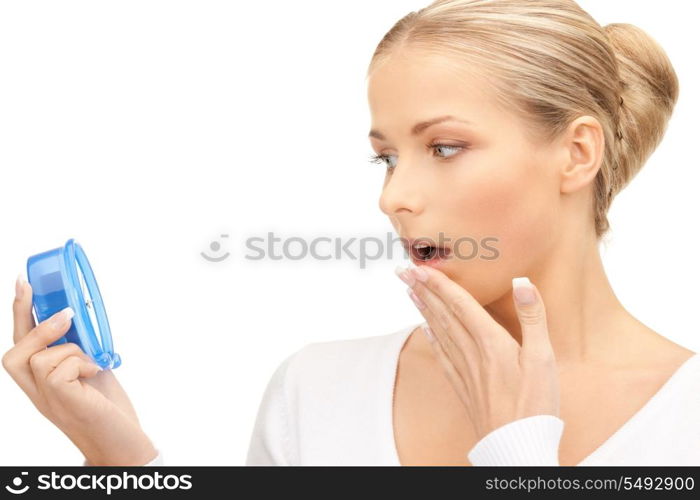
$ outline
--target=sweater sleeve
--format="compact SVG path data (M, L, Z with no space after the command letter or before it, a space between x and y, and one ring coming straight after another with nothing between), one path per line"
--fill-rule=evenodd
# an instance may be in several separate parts
M559 417L543 414L522 418L506 424L492 431L481 439L471 450L468 454L469 461L475 466L512 466L516 465L535 466L559 466L558 451L564 423Z
M143 465L146 466L160 466L164 465L164 461L162 451L158 450L157 451L158 453L156 457L151 461Z
M144 466L160 466L164 465L163 454L161 453L163 452L158 449L156 449L157 453L157 456L149 462L145 464L142 465ZM85 466L90 466L90 465L87 460L84 460L82 465Z
M285 359L276 369L268 382L259 406L250 442L245 465L295 465L293 454L294 444L290 432L290 411L286 388L288 383L287 378L288 367L294 354Z

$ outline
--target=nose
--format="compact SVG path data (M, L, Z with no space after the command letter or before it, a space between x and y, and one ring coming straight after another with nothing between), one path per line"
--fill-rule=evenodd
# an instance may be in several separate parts
M379 200L379 207L386 215L391 216L397 215L403 213L411 213L416 215L424 211L425 199L426 180L422 178L420 165L412 164L408 161L398 161L392 172L388 174Z

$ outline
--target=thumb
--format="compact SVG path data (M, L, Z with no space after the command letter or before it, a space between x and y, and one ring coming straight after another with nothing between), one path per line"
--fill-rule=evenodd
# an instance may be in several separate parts
M88 379L93 377L101 371L101 367L93 362L87 360L81 356L75 355L69 357L64 360L53 370L52 375L54 379L63 383L56 385L54 390L57 397L64 401L81 401L84 397L84 392L87 387L77 381L82 378ZM90 387L88 391L94 391L94 387Z
M526 276L512 279L514 303L521 327L522 335L522 350L527 353L539 355L547 355L552 354L552 348L549 336L546 319L546 313L543 301L536 287L531 283Z

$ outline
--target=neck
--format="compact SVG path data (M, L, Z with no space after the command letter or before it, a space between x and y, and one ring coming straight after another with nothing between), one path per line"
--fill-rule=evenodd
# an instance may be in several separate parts
M616 364L629 356L631 323L636 321L624 308L615 295L605 273L596 240L592 239L583 245L580 240L574 244L562 245L554 250L546 259L546 265L528 271L528 278L537 286L545 305L548 329L555 356L559 364L597 363ZM519 323L513 303L511 290L504 296L484 307L521 345L522 338Z

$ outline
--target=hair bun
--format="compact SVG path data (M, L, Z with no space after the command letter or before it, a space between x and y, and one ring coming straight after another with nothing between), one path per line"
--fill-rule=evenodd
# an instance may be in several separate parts
M679 94L679 82L671 62L663 48L643 30L635 25L624 23L612 23L603 27L616 57L620 83L620 104L618 134L618 139L625 139L620 144L616 169L620 171L619 184L627 184L638 172L662 139ZM616 185L614 191L619 191L624 185Z

